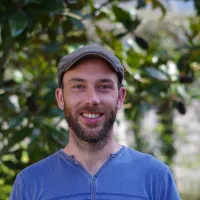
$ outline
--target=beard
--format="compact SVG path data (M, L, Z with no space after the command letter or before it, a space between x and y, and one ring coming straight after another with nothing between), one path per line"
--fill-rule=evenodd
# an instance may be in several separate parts
M105 144L110 135L111 131L112 128L116 118L117 110L117 102L111 109L111 107L104 109L97 108L97 106L86 106L79 109L80 110L87 110L87 112L100 113L104 113L105 116L107 116L103 123L104 124L98 125L100 124L92 124L87 127L89 128L85 128L77 121L78 116L76 116L74 116L72 111L65 103L64 108L65 117L69 127L74 133L79 140L82 141L93 144L101 143L102 145ZM100 130L96 130L94 129L99 127L98 126L102 126ZM77 111L78 115L81 113Z

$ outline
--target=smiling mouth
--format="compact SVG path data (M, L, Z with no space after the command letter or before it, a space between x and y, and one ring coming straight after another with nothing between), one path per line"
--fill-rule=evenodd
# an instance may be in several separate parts
M82 116L92 119L98 118L102 116L104 114L100 113L81 113Z

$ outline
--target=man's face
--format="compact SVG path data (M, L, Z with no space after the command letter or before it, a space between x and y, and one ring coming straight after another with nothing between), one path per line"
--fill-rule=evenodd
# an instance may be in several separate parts
M105 61L101 59L97 58L89 58L91 59L86 59L80 62L75 66L64 74L63 79L64 89L57 89L56 94L58 103L60 108L64 110L66 119L69 127L69 131L71 131L82 141L92 143L96 143L101 141L105 141L109 137L112 132L113 124L115 120L117 111L122 105L124 99L125 93L125 88L118 89L118 80L117 75L113 68Z

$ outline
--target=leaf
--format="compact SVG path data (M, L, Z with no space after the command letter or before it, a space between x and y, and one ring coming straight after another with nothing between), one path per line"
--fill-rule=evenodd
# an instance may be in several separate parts
M70 21L68 17L67 20L65 20L62 24L62 28L64 33L67 34L67 32L72 30L73 29L73 25L71 21Z
M23 31L22 33L15 38L17 42L20 46L23 46L28 40L28 36L27 31Z
M35 113L38 111L38 106L33 95L31 96L29 96L26 101L26 105L28 106L30 112Z
M65 118L64 117L64 112L57 107L52 107L54 108L50 108L48 113L48 117L53 117L51 118L55 117L59 117L57 116Z
M24 12L20 11L14 13L10 16L9 21L11 32L12 37L15 37L21 34L25 29L28 23L28 19Z
M189 95L190 93L191 98L194 98L199 99L200 97L200 91L198 86L196 87L192 86L194 87L190 88Z
M28 127L24 128L18 131L13 132L13 134L9 139L8 145L6 145L10 147L10 148L15 144L21 142L23 140L25 139L23 138L30 137L31 133L32 135L32 130L34 129L30 128L26 128Z
M22 154L22 153L24 149L17 149L17 150L12 153L15 155L15 156L17 160L21 160Z
M149 48L149 44L146 40L141 37L137 36L135 36L135 40L140 47L145 50L147 50Z
M10 129L16 128L14 127L19 126L21 125L25 115L26 114L22 113L16 117L12 118L10 122L10 127L9 125Z
M127 35L127 32L122 32L124 33L120 33L115 36L117 37L115 38L120 39Z
M179 100L175 101L175 106L179 112L179 113L183 115L186 114L186 107L183 101Z
M86 0L65 0L65 1L67 8L71 9L69 10L74 10L72 9L77 10L81 10L84 5L88 3Z
M114 13L116 20L116 21L120 22L129 30L130 30L132 22L132 19L130 13L126 11L120 7L115 4L112 7L112 9Z
M200 15L200 4L199 0L194 0L195 10L196 8L197 14L199 17Z
M47 44L42 48L43 52L47 54L54 53L58 52L60 46L58 42L56 41L54 42L53 42L49 44Z
M46 114L47 116L50 110L49 108L50 108L55 101L55 94L54 90L51 90L45 94L42 98L43 98L43 102L44 101L47 99L49 100L47 101L46 102L44 106L41 110L40 112L41 114L46 116Z
M25 166L25 165L21 163L17 163L12 161L4 161L3 164L9 168L12 169L16 170L20 170L24 168Z
M108 16L106 12L102 11L100 11L95 14L95 18L96 20L100 20L107 19ZM85 16L84 19L86 18Z
M82 13L78 11L73 10L75 11L71 12L67 12L66 15L69 16L69 20L73 25L74 23L74 25L78 30L80 29L84 29L85 27L81 20L82 18Z
M133 20L131 24L129 24L130 28L128 29L131 31L135 30L140 24L141 22L141 20L137 15L134 20Z
M137 0L137 7L135 8L140 9L146 7L146 0Z
M191 30L193 37L195 37L198 33L199 35L200 27L200 16L197 17L193 18L190 18L189 21L189 26Z
M68 16L77 20L81 20L82 19L82 15L81 17L79 12L77 12L73 11L75 12L71 12L67 10L66 10L62 13L67 16Z
M76 20L78 19L71 18L70 20L75 26L78 30L83 29L85 28L84 24L80 21L82 20Z
M130 13L126 11L120 7L115 4L112 6L112 8L114 13L117 21L123 22L122 23L127 21L131 21L131 17Z
M193 83L194 79L194 73L191 69L191 71L186 73L181 73L179 79L180 83Z
M180 72L182 72L186 73L190 71L190 60L191 54L190 53L186 53L182 55L178 62L177 66Z
M22 141L27 137L31 138L30 137L30 136L32 133L32 128L25 127L27 128L24 128L18 131L14 131L11 137L8 138L8 144L1 149L1 155L6 154L7 154L14 145L21 142Z
M95 5L94 7L95 2L93 0L89 0L89 2L88 3L92 14L93 13L96 11Z
M150 0L153 6L153 9L160 8L164 17L166 14L166 9L162 3L158 0Z
M33 8L34 8L34 14L35 12L34 16L37 13L48 13L48 15L51 11L53 13L63 11L64 7L63 5L63 1L61 0L51 0L51 4L49 1L50 0L43 0L41 4L37 5L36 3Z
M24 5L26 5L30 3L34 3L39 4L44 0L25 0Z
M2 83L2 87L13 87L17 85L17 82L15 80L11 79L9 80L7 80Z
M45 0L43 6L46 6L44 8L48 11L50 12L59 11L63 9L64 9L63 2L62 0L51 0L51 3L49 3L49 0Z
M162 72L158 70L151 67L147 67L146 69L145 67L145 70L150 77L156 79L160 81L168 81L168 77Z
M178 99L181 99L185 101L187 99L186 90L184 86L180 85L178 86L176 86L175 90L175 94Z
M50 139L54 141L54 144L58 143L63 146L68 142L68 131L64 129L59 129L54 126L45 124L43 126L47 132L48 133L48 137L52 138Z

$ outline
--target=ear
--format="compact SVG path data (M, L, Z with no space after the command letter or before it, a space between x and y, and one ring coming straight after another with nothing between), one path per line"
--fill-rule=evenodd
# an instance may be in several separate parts
M57 88L55 92L55 94L57 102L58 105L61 110L64 110L64 101L63 92L62 88Z
M126 88L125 87L121 87L119 93L117 107L119 110L122 106L126 95Z

